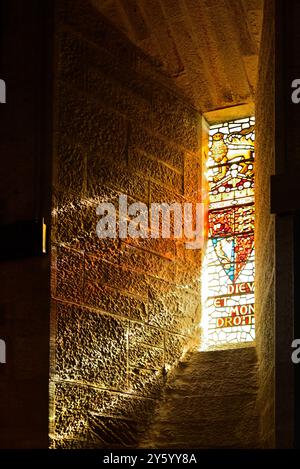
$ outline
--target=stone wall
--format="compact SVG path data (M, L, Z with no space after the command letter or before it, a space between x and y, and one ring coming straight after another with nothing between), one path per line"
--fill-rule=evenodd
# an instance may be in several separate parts
M201 187L200 116L177 92L158 68L105 20L89 2L81 0L71 1L57 1L55 35L55 156L53 186L51 365L51 385L50 431L53 448L109 447L137 446L140 435L157 404L166 373L195 341L196 331L200 318L200 291L201 250L185 250L184 240L138 239L99 239L96 234L97 217L96 208L101 201L117 203L119 194L127 194L129 202L142 201L149 206L151 202L199 201Z
M274 321L275 303L275 232L274 215L270 215L270 177L275 171L275 165L274 144L275 140L274 103L275 82L274 65L274 14L272 1L266 1L265 7L260 56L260 61L256 102L256 168L255 172L256 216L255 238L256 260L256 337L259 368L259 381L258 406L260 417L260 428L262 445L267 448L274 447L274 367L275 363L274 348L274 337L275 325Z

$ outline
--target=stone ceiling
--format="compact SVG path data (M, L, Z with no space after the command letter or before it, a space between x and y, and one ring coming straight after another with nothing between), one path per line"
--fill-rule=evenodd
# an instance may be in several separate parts
M163 70L174 80L176 84L200 111L204 112L254 101L263 6L263 0L93 0L102 13L134 43L149 55L157 60Z

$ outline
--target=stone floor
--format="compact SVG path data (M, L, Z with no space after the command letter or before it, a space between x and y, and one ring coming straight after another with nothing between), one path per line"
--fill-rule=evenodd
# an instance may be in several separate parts
M148 433L141 446L155 448L259 448L258 425L258 418L255 406L257 390L257 368L255 348L244 348L231 350L200 352L194 352L187 355L174 371L168 380L161 405L158 409Z

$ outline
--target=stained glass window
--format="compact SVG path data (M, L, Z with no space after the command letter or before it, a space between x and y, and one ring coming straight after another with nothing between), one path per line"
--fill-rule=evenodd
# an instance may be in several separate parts
M209 232L203 271L203 348L211 348L250 342L255 339L254 295L254 155L255 121L253 117L217 124L210 127L209 138L209 150L207 162L207 175L209 194L209 202L208 225Z

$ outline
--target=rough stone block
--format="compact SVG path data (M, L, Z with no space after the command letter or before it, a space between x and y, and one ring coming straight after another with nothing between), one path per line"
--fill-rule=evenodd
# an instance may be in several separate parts
M176 169L182 172L183 171L184 157L184 152L176 147L166 143L161 140L155 135L151 135L139 126L133 125L131 130L130 139L130 144L135 147L152 157L165 163L170 165Z
M85 437L85 439L79 439L65 438L61 439L61 438L56 439L54 438L50 439L50 449L70 450L83 449L88 449L95 448L91 446L91 442L87 439L87 435L85 434L81 437Z
M89 66L87 74L87 86L88 98L90 102L94 101L100 104L104 102L107 107L116 111L133 122L137 122L145 127L151 127L151 108L148 100L144 99L142 95L136 92L135 88L124 83L123 72L115 66L113 70L113 64L107 64L104 60L104 65L100 68ZM111 56L109 61L112 61Z
M93 170L101 162L108 159L121 161L125 160L126 145L127 139L127 123L124 118L111 111L102 108L95 103L89 103L81 94L77 93L67 85L60 84L58 92L59 111L58 115L57 128L60 134L72 141L80 143L84 148L87 153L88 164Z
M77 251L64 246L58 246L54 249L56 249L56 269L59 271L66 271L74 274L79 276L83 272L84 262L84 256L83 252Z
M177 288L173 285L167 282L160 280L151 279L149 286L149 318L157 318L158 326L165 326L168 322L169 318L173 315L178 313L178 308L180 300L181 294L181 290ZM166 316L166 322L160 323L160 320L162 320L162 316Z
M201 275L202 262L203 258L203 253L202 249L187 249L186 244L179 241L176 244L176 264L178 268L182 269L186 268L187 269L198 271L199 275Z
M155 281L151 279L149 291L149 324L156 326L164 330L172 331L178 333L191 335L195 326L196 326L200 319L200 296L198 300L197 295L190 294L186 291L166 282Z
M120 263L132 271L138 271L147 273L148 275L152 275L170 281L174 280L175 271L173 261L168 259L163 258L153 253L141 250L127 244L122 243L120 254Z
M148 203L148 180L145 176L138 173L127 167L125 163L112 163L108 161L96 164L94 160L91 165L88 165L87 188L89 196L96 197L101 193L103 185L110 186L120 194L124 194L134 198L141 202ZM128 197L128 203L131 201Z
M190 339L186 337L178 335L167 333L165 339L165 360L166 364L173 365L182 357L183 353L189 349L190 343Z
M115 319L84 308L58 303L57 307L56 338L56 374L62 379L75 380L121 390L126 386L127 372L127 349L126 344L127 322Z
M88 281L85 286L84 303L89 306L95 307L107 312L132 319L141 321L145 321L148 315L147 308L147 304L145 300L132 296L126 295L114 289L102 286L95 282Z
M106 285L117 289L124 290L130 293L134 293L142 297L148 297L148 287L145 276L125 269L91 256L87 256L85 264L85 282L94 282L102 285Z
M178 194L178 191L174 192L159 184L157 184L151 181L150 186L150 204L154 203L159 204L167 204L169 205L165 208L169 210L169 215L167 211L165 220L168 222L170 218L170 239L174 242L184 239L184 203L188 201L182 196ZM182 229L181 233L176 233L176 238L174 237L175 213L174 207L172 207L173 204L177 204L176 209L178 212L180 217L179 222ZM163 220L160 214L159 227L159 236L163 235L162 234L162 230ZM150 212L150 221L151 219L151 211ZM151 204L149 209L151 210Z
M199 138L200 124L200 116L196 111L186 105L178 99L174 99L174 95L166 89L160 88L153 91L153 99L152 103L153 107L153 128L161 135L189 150L196 153L199 149L200 142Z
M161 370L164 364L164 354L162 349L143 345L139 344L138 346L132 339L129 344L129 353L128 357L130 366L134 367L134 366L146 369L154 369Z
M68 249L64 247L59 246L57 247L56 284L56 297L78 303L82 302L83 292L84 266L84 257L83 253Z
M62 138L58 141L57 158L55 163L54 172L55 181L54 182L57 191L68 191L80 193L84 190L85 180L85 157L84 152L79 144L70 143Z
M100 217L96 213L96 209L100 202L100 200L84 197L80 197L76 194L69 194L59 193L53 211L53 216L55 219L55 237L54 241L65 244L78 250L82 250L89 252L99 253L104 258L109 258L111 262L116 260L118 256L118 239L99 239L96 232L96 227ZM115 193L112 193L112 199Z
M80 415L86 422L90 414L97 416L110 416L131 419L140 422L146 421L153 410L156 403L153 399L138 398L131 395L115 392L107 391L93 387L81 385L74 383L58 382L55 386L55 395L57 414L62 417L69 417L74 419ZM69 432L71 425L67 424L68 420L64 418L61 425L57 425L57 429L62 430L63 436L71 436Z
M166 238L151 238L151 230L149 230L149 237L145 239L143 238L127 238L126 243L141 249L158 254L166 259L173 260L175 256L175 240L170 239Z
M122 107L117 110L125 111L124 105L119 99L119 92L125 94L124 100L126 101L132 95L136 96L138 106L136 107L141 109L140 102L148 103L146 104L148 110L147 114L143 117L141 122L151 124L151 108L148 104L151 103L151 82L138 71L140 62L144 63L147 59L136 49L131 46L131 50L128 50L130 56L127 61L124 56L119 56L122 50L115 50L115 44L110 40L110 48L105 48L105 44L93 44L89 43L87 46L86 60L87 68L87 89L91 96L95 91L97 97L97 90L95 86L102 75L111 81L111 85L104 83L103 91L107 85L107 92L113 91L114 95L113 103L110 99L109 106L119 105ZM137 120L133 115L133 120ZM102 92L100 85L100 93ZM114 90L110 87L113 86Z
M136 347L139 348L140 344L150 345L156 347L164 347L164 333L162 329L154 327L151 327L147 325L133 322L130 322L129 329L129 344L135 344Z
M88 106L89 116L88 129L89 143L87 147L88 155L88 164L95 168L102 160L106 161L109 157L113 161L126 161L127 129L127 121L119 115L111 111L104 109L96 103L93 103Z
M82 213L84 209L84 202L80 196L72 194L57 193L56 202L52 212L53 217L56 219L56 241L59 243L69 244L70 247L81 249L80 241L86 234L83 228L82 217ZM94 209L96 211L96 203Z
M178 309L179 316L183 318L189 318L194 319L195 322L200 321L200 311L201 299L200 295L189 293L191 292L182 292L182 293L179 300Z
M169 203L167 204L178 203L183 204L186 200L182 195L175 191L175 188L168 189L165 187L152 181L150 183L150 202L153 203Z
M57 61L59 79L63 80L68 83L78 88L82 92L84 92L85 84L85 68L83 65L85 57L85 42L78 36L74 34L69 30L59 31L56 40L59 46Z
M193 332L196 325L196 320L191 317L183 317L176 315L168 315L161 311L158 315L153 315L149 314L149 324L153 325L157 327L163 327L165 331L168 331L172 333L185 334L191 336Z
M185 151L184 166L184 195L190 198L196 202L201 202L201 161L199 156L192 155Z
M176 275L175 273L176 284L181 287L187 288L192 290L195 292L200 292L200 281L201 273L199 267L194 265L193 268L189 269L187 267L183 268L179 266L176 265Z
M63 82L59 82L57 87L56 98L59 104L57 112L57 117L54 126L54 130L58 133L60 137L63 136L71 141L87 145L89 144L90 136L88 130L91 116L87 104L87 102L83 94Z
M159 162L154 159L148 158L146 154L142 153L133 147L129 147L129 155L128 157L130 166L136 171L140 172L145 176L155 180L164 184L175 191L182 193L183 189L183 178L180 173L173 170L164 164Z
M144 369L144 368L133 367L129 369L128 381L129 383L129 389L131 393L142 396L155 398L159 398L161 393L163 384L163 380L162 373L157 370Z

